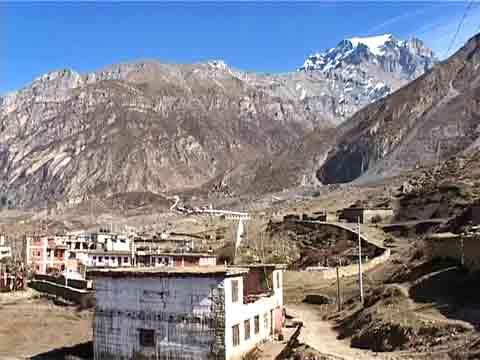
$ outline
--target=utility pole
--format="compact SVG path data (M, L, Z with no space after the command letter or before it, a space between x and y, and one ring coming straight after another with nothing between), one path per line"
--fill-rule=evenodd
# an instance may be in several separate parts
M361 245L360 225L360 217L358 217L358 261L359 281L361 303L363 306L364 302L363 284L362 271L362 264Z
M340 280L339 271L339 267L337 264L336 268L337 284L337 299L338 311L340 312L342 307L341 300Z

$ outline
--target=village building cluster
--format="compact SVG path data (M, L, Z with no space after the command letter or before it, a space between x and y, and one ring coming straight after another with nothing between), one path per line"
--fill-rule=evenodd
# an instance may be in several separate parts
M187 235L177 235L173 233L141 233L131 232L117 233L104 228L91 231L74 231L56 235L34 234L26 235L24 239L26 258L26 264L37 274L61 273L71 278L84 278L87 268L108 267L151 267L165 266L178 267L216 265L216 257L203 239L192 238Z

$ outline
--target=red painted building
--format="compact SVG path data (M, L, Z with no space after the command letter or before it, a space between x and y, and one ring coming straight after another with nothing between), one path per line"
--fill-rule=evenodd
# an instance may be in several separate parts
M56 241L54 237L36 235L26 236L26 252L27 260L26 258L27 265L32 266L35 273L45 274L51 272L64 271L67 263L66 248L60 241Z

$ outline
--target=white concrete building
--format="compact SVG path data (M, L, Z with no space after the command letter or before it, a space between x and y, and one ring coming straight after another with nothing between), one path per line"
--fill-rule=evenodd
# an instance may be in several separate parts
M105 239L105 249L108 251L131 251L130 239L125 235L121 234L113 234L110 237Z
M8 258L12 256L11 248L10 246L6 246L6 240L5 235L0 235L0 260L6 258Z
M130 251L106 251L98 250L96 251L90 251L86 252L86 258L82 263L89 267L125 267L132 266L132 255Z
M283 322L282 266L266 265L253 267L236 267L214 266L173 268L169 267L98 269L90 271L89 276L95 277L96 291L96 304L94 334L94 350L95 360L112 359L145 359L168 360L173 359L204 360L211 359L234 360L239 359L261 341L269 339L282 330Z

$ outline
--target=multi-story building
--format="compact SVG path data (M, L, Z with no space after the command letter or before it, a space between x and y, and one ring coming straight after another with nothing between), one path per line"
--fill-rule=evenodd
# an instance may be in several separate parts
M39 235L25 235L26 253L26 262L28 266L32 266L34 271L37 273L45 274L54 271L64 271L66 268L68 255L66 247L61 240L57 239L55 236Z
M260 342L270 339L282 329L284 321L283 312L282 267L274 265L260 265L252 267L236 267L214 266L173 268L169 267L99 269L93 270L88 274L96 279L96 302L94 332L94 360L113 359L131 359L136 358L161 360L172 359L194 359L198 360L217 359L231 360L240 359Z

